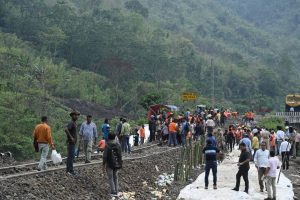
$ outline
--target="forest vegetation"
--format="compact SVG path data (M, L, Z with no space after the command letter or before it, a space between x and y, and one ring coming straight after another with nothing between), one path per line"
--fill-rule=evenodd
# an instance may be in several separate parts
M145 102L173 104L186 107L196 104L204 104L211 105L212 91L212 82L214 77L216 106L221 107L228 107L241 112L251 109L256 110L263 108L278 110L284 108L284 95L298 91L299 87L300 37L299 38L300 9L298 0L273 1L221 0L188 0L65 0L0 0L0 120L0 151L11 151L21 159L32 158L32 130L42 114L49 116L54 138L59 149L64 152L65 137L62 126L69 120L68 113L72 108L65 105L64 100L77 99L119 109L131 115L136 119L145 118ZM196 91L200 98L195 102L183 103L180 98L180 94L185 91ZM100 127L100 118L96 124ZM82 115L80 122L84 120Z

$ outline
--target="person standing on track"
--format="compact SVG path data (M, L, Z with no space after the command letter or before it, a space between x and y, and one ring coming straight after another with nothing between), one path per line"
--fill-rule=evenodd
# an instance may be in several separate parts
M41 117L41 123L36 126L33 133L34 142L38 144L38 150L41 154L41 156L38 167L38 171L45 170L47 170L47 157L49 150L49 145L50 145L52 150L55 149L55 148L52 137L50 125L49 127L48 123L48 119L46 116L42 116L44 117Z
M149 121L149 129L150 133L149 142L153 142L155 139L156 125L156 123L154 115L151 115L151 119Z
M65 130L64 130L67 136L67 143L68 155L66 165L66 172L71 175L78 175L74 172L73 165L73 164L75 156L75 148L77 141L77 125L76 121L78 120L78 115L79 117L80 113L76 111L72 111L70 114L71 118L71 122L65 127Z
M145 130L144 125L142 125L139 130L140 142L141 146L142 145L144 144L145 136Z
M213 188L216 189L217 189L217 154L221 153L220 152L220 150L216 147L212 145L212 141L211 140L207 140L206 142L206 146L203 150L203 153L205 157L206 162L205 169L205 189L208 189L208 185L209 183L208 179L210 171L211 170L212 170L213 176Z
M247 151L247 146L245 143L241 143L240 146L241 153L239 159L239 163L237 164L239 167L239 169L236 175L236 186L231 190L238 191L239 191L240 183L240 178L243 177L245 184L245 188L244 192L248 193L249 189L249 185L248 172L250 168L250 167L249 163L251 159L251 155L249 151Z
M270 153L269 150L265 149L267 148L267 145L265 141L262 141L260 147L261 145L261 149L257 150L254 159L255 167L257 168L258 172L258 177L260 188L260 192L263 192L264 190L264 184L262 178L266 171L268 166L268 161Z
M131 147L129 141L131 132L131 128L129 123L128 123L126 119L123 119L123 123L121 132L122 138L122 152L125 152L129 154L131 153Z
M86 122L83 122L80 128L79 134L80 136L80 142L83 142L83 148L85 155L85 163L90 163L91 161L92 148L93 144L93 139L96 134L97 134L97 130L96 126L94 122L92 122L92 117L91 115L87 115Z

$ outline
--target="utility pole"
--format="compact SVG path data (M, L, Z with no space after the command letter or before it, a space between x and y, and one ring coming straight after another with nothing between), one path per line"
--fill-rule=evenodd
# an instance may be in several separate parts
M211 62L212 74L212 107L214 110L215 102L215 71L213 63L213 58L211 58Z

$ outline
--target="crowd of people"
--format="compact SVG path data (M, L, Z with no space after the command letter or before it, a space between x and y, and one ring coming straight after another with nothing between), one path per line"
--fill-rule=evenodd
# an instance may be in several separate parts
M208 109L203 111L192 114L188 111L185 113L176 117L172 114L166 117L162 114L152 115L149 120L149 129L150 135L147 142L152 142L156 141L161 145L175 146L180 145L185 146L195 140L205 139L207 146L202 150L206 160L205 174L205 188L208 189L208 179L209 171L212 170L213 174L214 189L217 189L217 154L224 152L232 152L236 145L241 151L238 164L239 169L236 175L236 184L233 190L239 191L240 178L243 177L245 184L245 192L248 192L249 188L248 173L251 161L254 162L258 172L258 178L261 191L265 190L263 181L267 183L268 195L268 199L276 199L275 181L276 175L276 168L280 165L277 156L280 155L282 160L282 170L288 170L290 157L294 157L299 156L300 136L293 127L286 127L284 132L282 127L278 126L276 131L261 127L249 127L248 124L233 124L225 128L225 122L224 111ZM118 195L118 170L122 168L122 153L131 153L130 136L133 135L134 139L134 145L143 145L146 141L146 132L144 124L139 127L132 128L125 118L121 118L116 126L115 131L111 131L109 122L106 118L101 128L101 138L98 144L97 139L97 128L90 115L86 115L86 121L81 124L80 129L77 128L77 121L80 113L74 110L70 114L71 119L64 129L67 140L67 151L66 171L69 175L76 176L77 174L74 170L73 165L75 157L79 155L80 145L84 153L85 163L90 163L93 148L93 144L98 146L96 152L103 152L103 169L107 174L112 196ZM47 170L47 157L49 148L55 149L47 117L41 117L41 123L36 126L33 134L35 147L41 154L41 158L38 166L38 170Z
M249 127L242 125L229 125L228 129L225 129L224 133L219 129L211 136L207 135L206 146L203 150L203 154L205 154L206 161L205 174L205 189L208 189L208 181L209 171L212 170L214 178L213 179L213 188L217 190L217 154L222 151L232 152L235 145L241 152L237 165L239 166L236 176L236 184L233 190L235 191L239 191L241 177L243 177L245 184L245 188L244 192L248 193L249 189L249 185L248 172L250 168L250 162L254 162L254 164L257 169L258 179L258 183L260 187L260 192L264 192L264 188L268 191L268 196L265 200L276 200L276 183L277 169L281 168L281 170L289 170L290 162L290 157L297 158L299 155L300 133L297 133L296 129L290 126L285 127L285 133L280 125L278 126L276 131L265 128L256 127ZM281 165L278 157L279 155L281 158Z

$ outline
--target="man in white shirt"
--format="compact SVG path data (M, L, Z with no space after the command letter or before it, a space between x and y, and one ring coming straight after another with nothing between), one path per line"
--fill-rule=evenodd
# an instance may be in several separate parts
M265 173L268 166L268 161L270 153L269 150L266 149L266 142L263 141L261 144L261 149L257 150L254 158L254 162L256 167L258 171L258 178L260 187L260 191L263 192L264 190L264 186L262 178Z
M288 141L288 138L286 138L286 140L281 143L280 150L279 149L280 153L280 154L282 158L282 169L285 170L285 169L288 170L289 168L289 160L291 145Z
M276 134L276 139L277 155L279 154L279 149L281 145L281 144L284 140L285 134L282 130L282 126L281 128L279 125L278 130Z
M273 151L270 152L270 157L268 161L268 165L267 169L265 173L266 181L266 185L268 193L268 197L267 200L271 200L276 199L276 182L277 168L278 170L280 166L280 162L278 158L278 157L275 156L275 152Z

